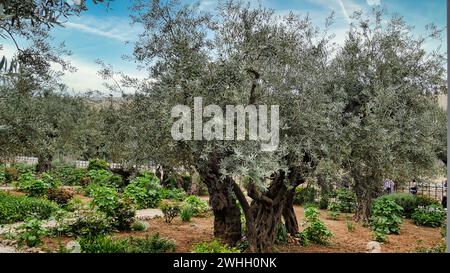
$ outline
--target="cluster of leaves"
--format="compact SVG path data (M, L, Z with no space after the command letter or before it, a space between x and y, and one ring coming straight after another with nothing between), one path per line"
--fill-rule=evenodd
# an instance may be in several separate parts
M48 174L44 173L42 174L41 178L36 177L33 173L29 172L21 175L18 181L17 179L15 186L19 190L26 193L29 197L42 197L46 195L50 189L55 188L60 184L55 180Z
M73 198L74 194L74 192L68 189L67 189L60 187L58 188L52 188L48 190L47 198L50 200L55 202L60 205L64 206Z
M21 196L14 196L1 192L0 193L0 224L15 223L13 222L22 221L28 218L33 217L40 219L47 219L60 209L59 208L58 205L50 201L37 198Z
M77 186L80 185L80 182L82 178L86 176L86 170L82 168L77 168L76 166L72 165L65 165L61 166L56 166L52 169L51 174L54 177L60 180L63 185L73 186Z
M319 213L317 209L313 207L309 207L305 209L306 226L302 232L302 236L309 241L320 244L328 244L329 239L333 236L332 232L328 230L324 223L319 218Z
M176 201L183 201L187 196L186 192L182 189L176 188L164 188L160 190L162 200L163 199L168 199Z
M88 171L95 170L109 170L109 163L104 160L98 159L92 159L90 160L89 160L87 169Z
M81 250L86 253L159 253L174 252L176 246L174 241L161 237L157 232L151 236L144 238L135 238L131 237L122 239L114 239L110 237L104 236L84 237L80 239Z
M17 236L16 238L19 244L25 244L30 247L34 247L40 245L42 242L42 238L48 234L48 229L42 226L42 221L38 219L32 218L26 220L26 222L18 227L17 232Z
M280 223L277 228L277 231L275 241L276 244L286 244L288 241L288 233L286 227L287 226L283 223Z
M307 188L301 187L297 187L295 190L295 194L293 200L294 204L301 205L303 205L309 203L315 203L316 201L317 190L315 188L311 187L305 187Z
M356 197L355 193L350 190L346 189L337 189L336 194L336 202L340 212L346 213L350 213L355 211L356 205Z
M129 230L131 227L131 225L134 221L135 213L135 209L129 201L120 199L119 193L116 188L105 186L96 186L91 188L91 194L93 198L92 205L96 207L101 211L105 213L112 221L114 227L120 230Z
M386 235L391 234L399 234L400 230L400 226L403 222L402 218L403 208L395 203L394 201L382 198L375 200L373 204L372 209L371 226L375 236L375 240L382 242L387 239Z
M429 205L431 206L421 207L417 208L414 212L411 217L413 221L416 225L432 227L441 227L444 223L446 219L446 211L439 205Z
M174 218L180 213L180 206L179 202L174 202L167 200L161 201L160 206L159 206L164 215L165 220L167 223L171 223Z
M233 247L229 247L229 246L220 242L220 241L216 239L210 242L203 242L195 244L192 251L194 253L240 253L240 252L237 248Z
M188 206L192 209L194 217L195 216L197 216L208 211L209 209L208 203L204 200L203 201L200 197L193 195L191 195L187 197L183 200L184 205Z
M87 173L88 182L88 186L93 185L100 185L105 186L120 187L122 184L122 179L119 175L115 175L111 172L107 170L101 169L92 169L94 170L89 170ZM87 189L88 193L89 191L89 186Z
M110 223L110 218L104 213L100 211L95 209L82 208L70 213L66 216L61 219L55 231L59 235L84 236L95 236L107 234L113 230L113 227Z
M130 184L125 187L123 195L124 198L129 200L135 204L139 208L153 208L157 207L161 199L161 192L160 194L161 186L159 180L154 174L150 173L145 173L133 179Z
M416 209L420 207L424 207L432 205L438 205L438 202L430 197L418 195L414 195L407 193L394 193L396 194L391 194L380 197L377 199L384 199L391 200L403 208L403 216L410 219L412 215Z

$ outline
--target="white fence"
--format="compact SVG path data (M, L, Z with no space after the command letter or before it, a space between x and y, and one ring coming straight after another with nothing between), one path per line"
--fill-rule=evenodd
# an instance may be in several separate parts
M39 158L35 157L18 156L14 158L13 162L26 164L33 165L38 163L38 159ZM134 166L141 170L146 170L155 172L157 167L155 165L151 165L145 166L146 165L143 165L139 166ZM86 161L85 161L78 160L74 161L76 167L79 168L87 168L89 163L90 162ZM122 164L118 163L109 163L110 168L114 169L118 169L122 167Z

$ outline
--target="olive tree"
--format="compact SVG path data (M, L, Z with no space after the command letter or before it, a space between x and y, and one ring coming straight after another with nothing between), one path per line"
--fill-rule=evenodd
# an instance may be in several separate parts
M425 52L424 45L429 38L439 37L439 29L429 25L430 36L417 37L412 34L411 29L400 16L394 16L387 21L384 11L376 9L368 16L360 12L354 14L354 22L350 28L344 44L335 57L331 66L333 84L329 91L333 96L333 102L345 105L342 113L343 137L344 145L341 150L343 157L342 166L350 173L354 180L358 206L355 219L369 221L372 199L381 193L384 178L395 178L406 173L409 180L432 170L439 153L446 149L441 136L446 133L445 118L439 117L439 112L436 95L446 91L445 70L444 66L446 61L440 50Z

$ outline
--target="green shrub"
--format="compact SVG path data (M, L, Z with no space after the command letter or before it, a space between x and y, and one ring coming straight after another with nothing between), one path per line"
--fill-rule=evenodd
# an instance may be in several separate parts
M82 251L86 253L156 253L175 252L175 242L161 237L156 233L150 237L142 238L135 238L131 237L122 239L113 239L110 237L104 236L88 237L84 237L80 239L80 243Z
M58 205L56 203L46 200L35 198L23 196L14 196L4 193L0 192L0 224L6 224L15 222L22 221L28 218L33 217L40 219L47 219L59 209Z
M174 241L166 238L160 237L159 233L156 233L151 236L144 238L137 238L129 237L129 245L132 246L128 248L128 253L161 253L174 252L176 249L176 245Z
M37 179L33 173L26 173L22 175L21 175L15 186L18 190L23 192L27 194L28 196L33 197L42 197L46 195L49 189L50 189L54 186L48 181L48 178L46 182L44 179Z
M223 244L218 240L216 239L210 242L205 242L199 243L194 245L192 253L241 253L238 249L234 247L230 247L225 244Z
M83 201L80 197L73 197L67 204L65 208L67 211L71 212L82 209L85 207L85 203Z
M111 226L110 221L106 214L98 210L87 209L83 208L72 213L67 217L61 220L57 228L58 235L88 236L94 236L103 235L108 233L112 231L113 227Z
M183 205L182 207L181 205L180 216L182 221L185 222L190 222L192 217L193 217L194 213L194 212L193 208L189 205Z
M349 232L353 232L355 230L353 220L350 218L346 218L346 223L347 229Z
M114 212L110 217L112 218L114 223L114 227L118 229L120 231L130 230L135 220L136 211L134 207L129 201L123 200L119 200L117 204L116 208Z
M25 244L30 247L34 247L40 245L42 242L42 237L43 237L48 234L48 230L46 228L42 227L42 221L38 219L27 219L25 223L19 226L18 229L17 240L20 245Z
M153 174L146 173L133 179L130 183L124 190L123 197L133 202L137 207L142 209L147 208L156 208L161 200L161 193L160 195L161 186L159 183L159 179Z
M277 244L286 244L288 241L288 233L286 227L284 223L280 223L278 226L276 235L275 242Z
M381 243L386 242L388 240L387 235L384 231L375 231L377 230L373 231L372 235L374 240Z
M311 187L305 187L307 188L301 187L297 187L295 190L295 194L293 200L294 204L301 205L303 205L307 203L315 203L315 199L317 192L317 190L315 188Z
M65 165L61 166L57 166L52 170L51 175L60 180L63 185L74 186L82 185L81 184L81 180L85 175L86 177L86 170L81 168L78 168L74 165Z
M88 165L87 169L88 171L95 170L109 170L109 163L106 162L106 161L99 159L90 159Z
M194 195L190 195L184 199L184 203L188 205L192 208L194 217L195 216L197 216L200 214L207 212L209 209L208 203L200 198L200 197Z
M9 183L10 183L17 180L19 178L20 174L18 170L16 168L12 167L6 167L4 170L3 175L4 173L4 182Z
M330 203L329 201L329 197L327 196L322 196L319 201L319 209L327 209Z
M334 235L326 228L324 223L319 219L319 213L317 209L313 207L309 207L305 209L306 227L302 232L303 236L308 240L320 244L328 244L329 239Z
M356 205L356 195L351 191L347 189L338 189L336 192L336 202L339 207L339 211L345 213L350 213L355 211Z
M413 221L416 225L432 227L440 227L444 224L446 217L446 213L444 209L439 205L429 205L431 206L417 208L412 215L412 219Z
M160 208L164 215L165 220L167 223L171 223L174 218L178 215L180 211L180 207L179 203L165 200L160 203Z
M96 185L91 187L92 204L99 208L102 211L108 215L113 215L115 210L116 210L119 197L119 195L116 189L111 187L105 186Z
M107 170L99 169L101 170L92 170L88 171L87 176L89 179L89 184L91 184L105 186L119 187L122 183L122 180L120 176L115 175L111 172Z
M74 194L74 192L70 190L60 187L58 188L53 188L48 190L47 198L50 200L55 202L60 205L64 206L73 198Z
M429 197L425 196L417 196L407 193L396 193L394 194L385 195L377 199L385 199L394 201L397 204L403 208L403 216L410 219L413 213L418 207L423 206L429 206L434 204L436 205L440 204L437 201Z
M186 192L182 189L175 188L173 189L161 189L160 191L162 200L163 199L168 199L176 201L183 201L187 196Z
M374 201L372 208L371 224L373 231L377 234L399 234L400 230L400 226L402 222L402 218L403 208L391 200L383 198L379 198Z
M131 228L134 231L146 231L148 228L147 224L144 222L140 221L136 221L132 223Z

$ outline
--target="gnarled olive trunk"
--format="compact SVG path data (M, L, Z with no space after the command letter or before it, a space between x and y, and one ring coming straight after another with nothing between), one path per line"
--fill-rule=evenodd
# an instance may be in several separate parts
M207 186L210 197L209 202L214 214L214 236L219 238L226 243L230 245L235 245L242 237L240 210L237 205L237 201L232 192L233 187L232 180L227 179L222 180L217 161L212 160L205 166L201 166L198 170L203 181Z
M50 155L39 155L38 158L38 162L36 166L36 171L37 173L41 173L46 172L50 170L52 166L52 161L53 157Z

